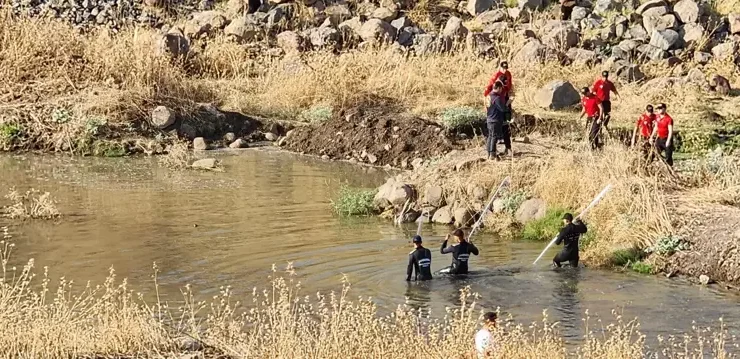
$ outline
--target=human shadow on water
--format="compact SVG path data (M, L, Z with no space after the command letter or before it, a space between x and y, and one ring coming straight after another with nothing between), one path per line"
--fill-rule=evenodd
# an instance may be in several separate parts
M579 323L581 322L582 311L580 307L579 290L578 285L581 278L581 271L584 269L565 267L564 268L554 268L554 277L556 284L553 289L555 317L553 319L559 321L563 335L567 338L578 338L580 335Z

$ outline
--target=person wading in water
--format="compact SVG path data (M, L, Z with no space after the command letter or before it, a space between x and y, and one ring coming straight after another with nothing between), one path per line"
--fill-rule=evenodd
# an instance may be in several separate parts
M564 226L559 233L556 239L555 245L564 244L564 248L553 259L554 266L560 268L562 262L568 261L571 267L576 268L578 267L579 257L579 237L587 232L587 228L585 224L579 220L573 221L573 215L567 212L563 217Z
M409 253L409 259L407 269L407 275L406 282L411 280L412 273L415 273L414 278L415 282L419 280L423 281L432 279L431 268L431 262L432 256L430 250L422 246L422 237L418 235L413 237L413 242L415 249Z
M447 235L441 246L440 253L445 254L452 253L453 258L451 266L441 270L440 273L452 274L455 275L468 273L468 263L470 254L478 255L480 250L472 244L466 241L464 232L460 229L456 229L452 234L452 235L458 243L449 247L447 246L450 235Z

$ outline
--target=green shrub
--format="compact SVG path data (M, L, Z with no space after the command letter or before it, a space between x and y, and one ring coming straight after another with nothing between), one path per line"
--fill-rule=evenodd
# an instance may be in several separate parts
M352 188L344 184L340 189L336 199L330 202L335 213L343 216L364 215L369 215L373 213L375 209L373 203L374 198L376 191L372 190Z
M87 136L94 137L100 134L107 124L107 120L103 118L92 117L87 119L85 123L85 133Z
M521 190L507 192L503 198L502 197L504 211L510 214L510 215L514 215L517 210L520 206L528 197L527 191Z
M522 236L526 240L539 241L550 240L558 234L563 225L562 222L562 217L567 211L561 208L549 208L544 217L529 222L524 225Z
M93 146L94 148L93 155L97 156L108 157L121 157L125 156L128 152L124 145L120 143L116 142L108 141L96 141Z
M718 143L716 136L712 132L705 130L689 130L687 131L683 131L680 135L680 143L677 143L677 147L681 152L703 154L715 147Z
M639 262L643 257L643 253L639 250L635 248L631 248L629 249L622 249L614 251L611 256L611 264L614 266L623 267L635 263Z
M646 249L646 253L656 253L663 256L670 256L676 252L685 250L689 248L689 244L679 237L671 235L662 238L652 246Z
M306 122L313 123L322 123L327 121L331 119L333 112L333 108L329 106L315 105L310 108L305 110L301 112L300 117L301 120Z
M504 0L504 5L508 8L514 8L518 7L518 1L516 0Z
M485 116L482 110L469 107L454 107L450 108L447 108L443 110L438 119L442 125L449 129L458 129L473 124L482 120Z
M69 111L63 108L57 108L59 109L55 109L52 113L52 121L58 124L63 124L68 122L72 120L73 116L69 113Z
M0 125L0 138L9 141L13 139L21 136L22 132L20 125L13 123L5 123Z
M643 261L640 261L632 263L631 268L634 271L641 274L650 274L654 273L653 268L653 266L647 263L641 262Z

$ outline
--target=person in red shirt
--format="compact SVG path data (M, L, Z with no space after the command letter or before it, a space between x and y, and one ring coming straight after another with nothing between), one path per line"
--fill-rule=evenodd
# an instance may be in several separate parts
M505 61L500 62L498 71L492 76L484 91L485 103L488 103L489 99L488 98L493 89L493 87L496 81L499 81L502 76L506 79L501 82L505 85L502 91L502 95L508 100L508 97L511 95L513 87L513 82L511 73L508 70L508 63L509 62Z
M674 125L672 117L666 113L666 104L662 103L655 107L658 111L657 119L650 138L650 142L654 144L658 154L665 153L665 161L669 166L673 166L673 153L674 149L673 138L674 130L673 125Z
M609 71L603 71L601 78L597 79L593 85L592 90L601 101L603 108L603 125L608 131L608 123L610 118L611 108L610 94L613 92L619 97L619 94L613 82L608 79L609 75Z
M591 127L589 135L589 139L592 149L596 149L601 147L601 143L599 138L603 116L603 109L601 101L594 93L593 94L587 86L582 89L583 98L582 96L582 110L580 118L587 116L587 126L591 123Z
M636 144L638 132L640 133L640 144L644 153L647 154L650 149L650 145L649 141L653 131L654 124L656 120L656 116L654 112L653 106L649 104L646 107L646 111L640 116L635 125L631 142L631 146L634 147Z

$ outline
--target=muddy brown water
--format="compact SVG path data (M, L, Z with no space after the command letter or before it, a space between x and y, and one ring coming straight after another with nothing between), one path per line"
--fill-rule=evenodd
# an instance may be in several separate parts
M343 274L351 282L353 295L371 296L385 313L401 303L431 311L432 316L443 316L445 306L458 304L458 290L467 285L480 294L484 308L499 308L521 322L539 321L545 308L551 320L557 321L568 342L576 342L583 336L583 313L609 321L614 309L627 318L639 317L642 332L650 337L691 332L692 325L713 326L721 317L735 334L740 323L740 297L735 294L658 277L589 269L552 271L547 265L550 252L537 267L530 264L544 246L540 243L502 241L489 234L480 234L475 241L482 253L472 259L473 274L459 281L441 277L426 283L408 283L404 281L410 238L416 230L415 224L400 228L377 218L338 218L330 213L330 199L341 182L360 187L375 187L388 175L384 170L364 168L342 163L333 163L276 151L248 150L215 154L225 163L226 173L173 171L159 167L155 158L112 159L25 155L0 157L0 188L35 188L52 192L64 217L61 221L30 221L10 227L16 244L13 260L17 264L34 257L39 273L47 265L52 278L65 277L80 283L89 280L100 283L112 266L119 277L127 277L137 291L152 292L152 263L160 268L159 280L164 300L179 301L181 288L189 282L200 299L208 299L224 285L231 285L238 299L247 299L254 287L265 287L273 263L281 267L292 261L307 295L319 290L339 289ZM451 259L438 253L438 245L449 228L424 224L423 235L433 254L433 270L447 266Z

